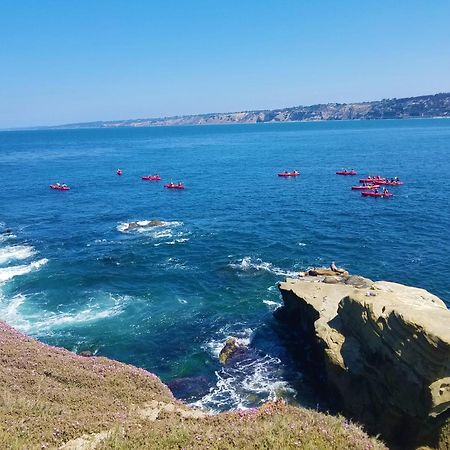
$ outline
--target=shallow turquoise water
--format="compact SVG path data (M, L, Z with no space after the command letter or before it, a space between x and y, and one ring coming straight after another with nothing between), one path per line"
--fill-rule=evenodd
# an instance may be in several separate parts
M421 286L450 301L450 287L446 273L450 255L449 231L450 120L415 120L403 121L345 122L127 129L23 131L0 133L0 223L13 231L13 236L0 236L0 318L43 341L75 350L89 350L149 369L171 383L178 396L218 410L253 405L284 390L305 404L316 401L302 375L295 371L278 334L272 311L280 301L275 283L290 273L334 260L356 274ZM392 188L394 199L366 199L349 188L359 177L336 177L336 169L355 167L360 175L379 174L404 178L405 186ZM217 353L229 334L249 343L251 351L243 361L225 370L218 364ZM123 222L162 219L166 224L143 232L121 233ZM162 187L164 181L185 181L185 191L168 191ZM71 192L50 191L49 183L64 181L72 186ZM296 179L279 179L277 171L299 169L302 175ZM163 182L143 182L139 176L157 172L163 176ZM121 178L114 174L119 166L125 171Z

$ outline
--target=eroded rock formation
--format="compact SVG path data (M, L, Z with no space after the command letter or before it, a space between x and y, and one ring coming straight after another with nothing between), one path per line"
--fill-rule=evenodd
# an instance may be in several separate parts
M366 278L335 273L330 269L315 269L299 279L288 279L279 285L285 305L275 313L312 340L330 389L337 397L339 406L343 411L366 424L372 432L381 432L384 437L405 447L424 445L447 448L449 436L442 433L449 424L450 402L450 312L442 300L424 290L384 281L373 282Z

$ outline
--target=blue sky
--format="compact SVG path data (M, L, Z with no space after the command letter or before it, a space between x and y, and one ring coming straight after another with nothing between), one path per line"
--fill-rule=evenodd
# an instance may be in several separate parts
M270 108L335 101L340 102L408 96L450 91L450 2L446 0L419 1L415 0L322 0L230 0L222 2L210 0L126 0L0 0L0 128L128 118L156 117L168 115Z

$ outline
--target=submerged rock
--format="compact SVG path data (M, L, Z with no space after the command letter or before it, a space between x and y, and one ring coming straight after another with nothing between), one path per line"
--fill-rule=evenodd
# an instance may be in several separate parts
M168 382L167 384L172 393L178 398L188 395L191 397L200 397L206 395L210 389L211 385L210 381L207 377L203 376L195 376L191 377L183 377L174 379Z
M130 222L126 224L125 225L122 230L126 232L129 231L140 228L144 228L160 226L164 225L164 222L163 222L159 220L149 220L147 221L140 221Z
M402 448L418 445L438 446L440 438L442 443L442 429L449 424L450 404L450 312L442 300L424 290L388 282L373 282L365 278L352 276L342 283L331 284L309 277L302 279L288 279L279 286L285 305L275 314L277 318L284 319L313 341L330 389L337 395L338 405L343 411L368 425L373 432L379 433L392 442L401 443Z

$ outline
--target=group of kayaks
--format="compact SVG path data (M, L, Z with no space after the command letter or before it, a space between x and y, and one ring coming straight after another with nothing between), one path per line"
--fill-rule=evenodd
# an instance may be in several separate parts
M361 191L361 195L364 197L376 197L389 198L393 196L393 193L390 192L386 186L396 186L403 185L403 182L397 177L391 178L383 177L379 175L365 177L359 180L361 184L352 186L351 189ZM338 175L357 175L357 172L353 169L349 170L342 170L335 173Z
M361 191L361 195L364 197L379 197L388 198L394 196L385 186L396 186L403 185L403 183L398 177L390 178L383 177L379 175L365 177L359 180L361 184L352 186L351 189ZM297 170L289 171L285 170L284 172L280 172L276 175L280 177L296 177L301 174ZM49 186L52 190L69 191L70 187L64 183L56 183ZM176 183L170 182L163 186L168 189L185 189L184 183L180 182ZM143 181L161 181L161 176L157 174L140 176ZM354 176L358 173L353 169L352 170L344 169L335 172L337 175L350 176ZM123 169L117 169L116 174L120 177L123 173Z
M164 185L164 187L168 189L185 189L185 185L181 182L175 183L171 182ZM157 174L153 175L147 175L140 177L144 181L161 181L161 176Z
M164 187L168 189L185 189L185 185L181 182L173 183L174 182L170 182L164 185ZM155 174L151 175L145 175L140 178L144 181L161 181L162 179L160 175L158 174Z
M180 182L174 183L173 181L168 183L163 186L168 189L177 189L175 190L185 189L184 183ZM55 190L66 191L70 190L70 188L66 183L61 183L50 184L50 188ZM163 178L158 174L148 175L141 176L142 181L159 181ZM123 169L117 169L115 173L119 176L123 175Z

